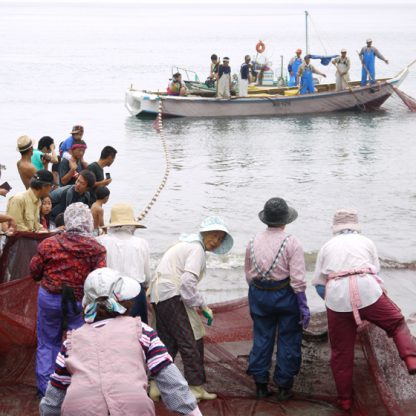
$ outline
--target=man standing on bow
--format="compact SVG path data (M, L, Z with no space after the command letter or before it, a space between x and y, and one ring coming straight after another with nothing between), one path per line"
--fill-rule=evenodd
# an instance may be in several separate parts
M326 77L326 75L315 68L310 62L310 55L306 55L304 59L304 63L300 64L297 74L297 78L300 83L300 93L301 95L309 93L311 94L315 92L313 77L313 73Z
M361 234L357 211L343 209L337 211L334 216L332 229L334 236L320 249L317 259L313 282L319 295L325 300L328 320L328 330L331 347L331 367L335 381L338 394L338 404L344 411L352 408L354 346L357 331L363 324L362 320L366 320L385 330L388 336L393 338L401 358L406 364L409 374L416 374L416 344L399 309L386 294L383 286L383 282L378 275L380 267L377 251L373 242Z
M336 91L344 90L348 88L348 83L350 79L349 76L350 64L350 60L347 56L346 57L347 53L346 49L341 49L341 56L334 59L332 61L336 68Z
M366 86L368 77L370 81L370 84L374 84L376 82L375 71L375 57L376 57L382 60L387 64L390 62L378 51L379 50L372 45L372 39L368 38L366 42L368 44L362 48L359 54L362 64L362 73L361 86Z
M229 58L224 56L223 60L223 64L219 65L217 76L217 98L230 99L231 95L231 68L229 65Z
M290 77L287 85L292 87L297 85L298 84L297 77L297 73L299 68L302 63L302 59L301 56L302 52L301 48L296 50L296 55L290 59L288 66L288 70Z
M306 286L304 252L297 238L285 232L286 225L294 221L298 215L297 211L288 205L283 198L271 198L266 203L263 210L259 213L260 220L267 225L266 229L255 236L247 246L245 258L245 271L246 279L249 285L249 302L250 312L253 322L253 346L249 356L248 374L253 376L256 386L257 398L263 398L271 395L268 389L269 373L277 331L276 367L274 373L273 380L279 389L277 400L282 401L290 399L293 395L291 391L294 380L300 369L301 363L301 352L302 328L307 328L310 318L310 314L305 293Z

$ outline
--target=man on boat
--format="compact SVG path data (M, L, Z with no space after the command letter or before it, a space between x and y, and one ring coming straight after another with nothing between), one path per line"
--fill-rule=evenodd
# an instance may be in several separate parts
M217 55L216 54L212 54L211 56L211 60L210 69L209 75L205 83L209 87L214 87L215 85L216 79L216 75L218 71L219 64L219 60Z
M294 380L300 369L301 357L302 327L307 328L310 318L310 314L305 293L306 287L304 253L300 243L297 238L285 232L286 225L294 221L298 215L296 210L288 205L284 199L275 197L268 200L259 214L260 220L267 225L266 229L253 237L246 249L245 262L245 271L246 279L249 285L249 300L250 314L253 321L253 346L249 356L248 374L252 375L256 384L257 398L263 398L271 395L268 389L269 373L277 331L277 359L273 380L279 389L277 399L281 401L289 399L294 395L291 391Z
M187 88L185 85L182 81L182 77L181 73L178 72L174 74L173 75L172 79L168 86L167 91L168 95L173 96L186 96L188 91L187 92Z
M368 77L370 81L370 84L374 84L376 82L375 71L375 57L376 57L382 60L387 64L390 62L378 51L379 50L372 45L372 39L368 38L366 42L368 46L364 46L361 50L359 54L362 64L362 73L361 86L366 86Z
M341 56L334 59L332 61L336 68L336 91L344 90L349 88L348 83L350 79L349 76L350 64L350 60L347 56L346 57L347 53L346 49L341 49Z
M343 209L336 212L334 216L332 228L334 235L319 251L313 280L312 282L320 296L325 300L328 320L328 330L331 347L331 367L335 381L338 394L338 402L341 408L348 410L352 407L354 347L357 330L363 327L363 319L371 322L386 331L387 335L393 338L401 358L404 362L410 374L416 374L416 344L398 307L390 300L385 291L382 280L378 275L380 267L377 251L373 241L360 234L361 229L356 211Z
M290 59L288 66L288 70L290 77L288 82L288 86L295 86L298 84L297 77L297 73L299 68L302 63L302 59L301 56L302 52L301 48L296 50L296 55Z
M250 78L252 70L252 65L250 64L251 58L248 54L245 57L245 62L241 65L240 70L240 75L238 83L239 94L238 95L242 97L247 96L248 94L248 85L250 81Z
M304 58L304 62L300 65L297 74L298 83L300 80L300 93L301 95L309 93L314 93L315 91L313 77L313 73L326 77L326 75L315 68L310 62L310 55L306 55Z
M229 58L224 56L223 60L223 64L219 65L217 76L217 98L230 99L231 95L231 68L229 65Z

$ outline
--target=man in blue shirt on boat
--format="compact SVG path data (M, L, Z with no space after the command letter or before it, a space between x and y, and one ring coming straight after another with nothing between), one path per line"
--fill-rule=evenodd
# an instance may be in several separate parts
M301 95L309 93L311 94L315 92L314 85L313 77L313 73L326 77L326 75L315 68L310 62L310 55L306 55L304 58L304 62L300 65L297 73L297 77L300 82L300 93Z
M224 56L223 60L223 64L219 65L217 76L217 98L230 99L231 95L231 68L229 65L229 58Z
M252 74L253 70L252 72L253 67L251 63L250 64L251 59L250 55L246 55L245 58L245 62L241 65L240 70L240 74L238 86L239 96L243 97L248 95L248 85L250 81L250 71Z
M302 63L302 59L301 56L302 52L301 48L296 50L296 55L290 59L288 66L288 70L290 77L288 82L288 86L295 86L298 84L297 77L297 72L299 68Z
M376 57L382 60L387 64L389 63L387 59L378 51L379 50L372 45L372 39L370 38L366 40L367 46L364 46L361 50L359 54L362 64L362 73L361 86L366 86L368 77L370 81L370 84L374 84L376 82L375 73L375 57Z

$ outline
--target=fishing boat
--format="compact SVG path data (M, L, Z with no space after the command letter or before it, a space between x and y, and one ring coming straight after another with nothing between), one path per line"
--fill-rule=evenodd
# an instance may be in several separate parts
M189 96L170 96L166 94L137 90L133 88L128 89L125 95L125 105L130 114L137 117L156 116L161 105L163 115L173 117L201 117L205 118L220 117L279 116L306 114L316 114L358 109L363 110L373 110L378 108L395 92L394 87L398 87L404 80L408 74L410 65L403 68L394 78L379 79L373 84L361 87L358 81L349 83L349 88L342 91L335 91L335 84L321 84L316 86L317 91L313 94L297 95L297 89L284 87L278 88L266 88L246 97L231 97L231 99L219 99L211 97L203 97L195 95Z

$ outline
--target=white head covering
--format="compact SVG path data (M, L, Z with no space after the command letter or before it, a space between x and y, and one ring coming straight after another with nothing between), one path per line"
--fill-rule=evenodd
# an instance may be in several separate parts
M89 208L86 204L79 202L71 204L67 207L64 213L64 219L66 231L87 236L92 236L93 228L93 218L91 212Z
M220 246L211 251L216 254L225 254L230 251L233 245L233 239L229 232L227 227L224 221L220 217L216 216L211 216L203 220L201 224L199 229L199 233L191 234L182 234L179 239L181 241L191 242L196 241L200 242L203 246L203 238L202 233L212 231L222 231L226 234Z
M97 269L90 273L84 283L84 296L82 300L82 305L84 308L84 320L88 323L94 322L96 316L98 303L104 305L108 311L113 311L123 315L127 310L118 301L130 300L139 295L141 288L140 284L133 278L121 275L116 271L106 267Z

